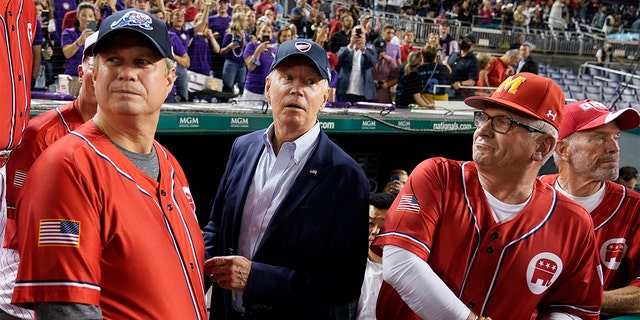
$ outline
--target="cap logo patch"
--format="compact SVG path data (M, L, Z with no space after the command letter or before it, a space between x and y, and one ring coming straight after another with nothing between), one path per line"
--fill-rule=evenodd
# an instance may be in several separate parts
M505 90L510 93L512 94L516 94L519 88L527 79L524 77L519 76L515 78L513 77L515 76L510 76L500 84L498 88L497 87L496 92L499 92Z
M151 17L143 13L138 12L134 11L131 11L119 19L113 22L110 26L111 29L114 29L127 26L132 26L147 30L153 30Z
M591 109L599 109L605 111L609 111L607 107L601 103L597 101L591 100L587 100L579 104L579 106L582 110L587 111Z
M550 118L555 121L557 116L557 113L553 113L551 109L550 108L547 112L546 116L549 118Z
M306 52L311 49L311 44L303 42L299 42L295 43L295 48L300 52Z

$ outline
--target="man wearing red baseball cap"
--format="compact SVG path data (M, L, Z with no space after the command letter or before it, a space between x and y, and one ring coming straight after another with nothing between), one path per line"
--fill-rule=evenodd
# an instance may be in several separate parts
M467 98L464 103L481 110L475 111L474 120L477 127L473 136L473 161L458 161L442 158L426 159L414 169L388 213L381 231L370 249L383 257L383 281L376 310L378 319L445 319L474 320L487 318L500 319L529 319L536 311L544 319L598 319L601 301L602 289L592 221L584 209L537 178L538 171L553 153L564 110L564 94L552 80L529 73L520 73L507 78L490 97L476 96Z
M618 177L620 149L618 143L621 132L640 126L640 114L633 108L611 111L599 102L591 100L583 100L565 106L565 115L560 128L559 139L554 156L554 160L559 169L559 174L542 176L543 180L584 207L591 215L595 230L596 244L603 273L604 296L601 310L602 316L634 315L635 320L640 314L640 194L612 181Z

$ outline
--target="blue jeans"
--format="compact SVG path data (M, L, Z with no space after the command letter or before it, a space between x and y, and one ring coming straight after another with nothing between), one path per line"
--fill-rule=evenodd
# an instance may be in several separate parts
M188 101L188 87L189 77L187 72L187 68L178 65L176 69L176 73L177 77L174 83L176 90L176 95L182 97L180 101L184 102Z
M236 83L239 90L239 95L243 94L244 90L244 84L246 76L247 70L245 63L240 64L233 62L229 60L225 60L223 67L223 75L222 79L223 81L223 92L233 92L233 88Z

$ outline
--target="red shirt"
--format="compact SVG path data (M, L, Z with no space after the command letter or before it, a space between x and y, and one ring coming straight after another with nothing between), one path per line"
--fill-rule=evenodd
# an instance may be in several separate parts
M19 144L30 115L32 68L33 57L31 48L36 32L36 13L33 1L19 0L0 0L0 75L4 78L0 87L0 97L2 97L0 104L0 151L13 149ZM4 38L6 34L10 35L9 39Z
M400 46L401 58L402 63L407 62L408 56L409 53L413 52L418 50L418 49L412 46L408 46L407 44L403 44Z
M154 142L160 173L158 179L149 177L131 162L91 120L45 149L34 163L25 182L17 204L18 245L21 257L12 303L22 306L31 306L38 302L80 303L100 306L105 319L207 319L207 314L204 290L204 242L195 212L195 205L184 173L174 156L158 143Z
M540 180L535 179L533 192L525 207L511 220L499 223L495 219L478 177L478 172L474 162L462 162L441 158L434 158L423 161L415 168L389 210L382 229L370 248L381 255L381 246L392 245L408 250L428 263L433 270L456 295L476 314L499 319L529 319L536 309L541 312L556 311L574 314L583 319L598 319L602 297L602 286L600 278L600 267L591 217L583 208ZM376 308L379 319L419 319L405 303L393 287L383 281ZM517 307L508 301L517 301Z

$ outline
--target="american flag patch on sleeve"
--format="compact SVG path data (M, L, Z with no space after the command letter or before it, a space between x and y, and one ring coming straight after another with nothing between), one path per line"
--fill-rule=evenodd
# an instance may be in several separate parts
M420 208L419 204L417 200L413 194L403 194L405 195L401 195L400 201L397 208L397 211L402 211L414 213L418 213L420 212Z
M39 233L38 246L68 246L79 247L79 241L80 223L79 221L65 220L40 220L39 227Z

